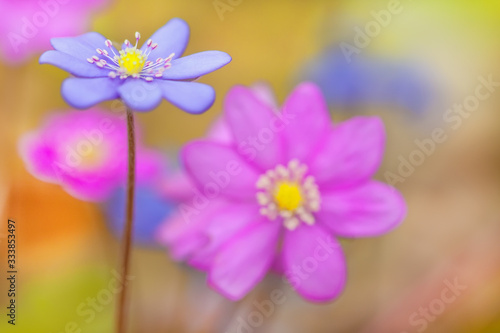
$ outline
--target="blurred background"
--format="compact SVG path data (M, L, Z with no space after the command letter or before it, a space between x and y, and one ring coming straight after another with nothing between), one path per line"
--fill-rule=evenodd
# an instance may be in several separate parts
M0 332L111 332L114 320L114 300L102 301L93 309L90 299L103 296L117 269L120 241L107 225L108 216L102 206L73 198L59 186L40 181L28 173L17 151L19 137L41 126L48 113L69 109L60 95L60 86L67 73L54 67L38 65L38 56L50 46L42 39L54 35L59 25L75 34L96 30L114 41L132 39L136 30L147 37L173 17L183 18L191 26L191 39L185 54L214 49L228 52L234 60L227 66L201 79L215 88L218 97L213 107L200 117L187 114L164 101L156 111L136 116L143 128L145 142L175 159L176 151L189 140L203 136L220 111L224 95L235 84L251 85L264 80L273 88L280 103L298 82L305 80L317 81L327 98L333 120L340 121L358 115L378 115L384 120L388 132L386 154L377 178L395 185L405 195L409 208L407 219L398 229L382 237L342 241L350 272L346 289L339 298L328 304L309 304L271 275L243 300L234 304L205 287L204 274L170 260L164 247L138 244L133 251L130 332L384 332L468 332L500 333L500 87L490 84L486 87L484 81L500 82L500 2L493 0L475 1L429 0L373 1L197 0L186 1L146 0L60 1L58 12L22 45L22 52L11 54L9 32L20 30L23 19L45 10L37 1L0 0L1 59L0 68L0 213L1 311ZM6 238L8 217L17 222L18 314L16 326L7 325ZM287 301L275 307L259 326L242 327L273 287L284 289ZM453 105L462 104L482 85L491 93L474 111L456 112ZM429 142L436 130L444 132L446 139L422 148L422 142ZM92 315L81 315L81 309L92 309Z

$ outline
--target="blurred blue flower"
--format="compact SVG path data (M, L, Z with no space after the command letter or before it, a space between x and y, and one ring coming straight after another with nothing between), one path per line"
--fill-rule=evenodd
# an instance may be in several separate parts
M393 60L368 57L358 54L350 63L338 48L332 48L327 50L311 62L307 64L301 73L301 80L305 79L317 83L325 95L327 101L330 106L341 109L354 110L368 106L386 106L403 108L415 115L422 115L429 107L435 97L430 79L412 63L401 61L397 63Z
M134 213L134 238L136 242L142 245L155 246L155 232L158 226L167 219L174 210L176 206L174 202L170 201L160 194L156 187L151 184L140 184L136 189ZM115 191L111 198L103 205L103 209L107 217L107 223L114 236L122 238L125 218L125 201L126 195L124 187Z

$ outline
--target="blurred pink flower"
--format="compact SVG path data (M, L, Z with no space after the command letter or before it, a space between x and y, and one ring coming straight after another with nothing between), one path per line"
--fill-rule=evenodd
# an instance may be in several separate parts
M172 257L177 260L186 260L190 265L208 271L208 281L211 286L230 299L237 300L243 297L272 269L284 275L295 290L305 298L312 301L327 301L336 297L344 288L346 277L345 258L336 237L368 237L384 234L398 225L406 215L406 205L400 193L390 186L371 179L381 163L385 144L385 131L382 123L377 117L357 117L335 126L331 123L323 97L315 85L305 83L298 86L279 111L263 98L262 94L240 86L232 89L225 98L224 117L216 131L219 135L191 143L184 147L182 154L184 165L190 177L184 180L184 187L191 182L196 185L195 195L189 203L182 204L178 213L160 229L158 239L169 247Z
M108 199L114 190L124 185L127 169L127 127L125 119L118 115L95 108L84 112L76 111L57 113L48 118L45 123L39 130L27 134L20 140L20 153L29 171L36 177L42 180L61 185L67 192L80 199L90 201L102 201ZM165 166L162 155L157 152L143 147L139 135L137 135L137 168L136 175L138 183L153 181L160 178Z
M73 36L80 34L87 30L91 13L109 1L105 0L0 0L0 58L12 63L18 63L50 47L50 38Z

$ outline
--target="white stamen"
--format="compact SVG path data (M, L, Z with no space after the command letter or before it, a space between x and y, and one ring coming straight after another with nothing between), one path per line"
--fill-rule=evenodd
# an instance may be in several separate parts
M299 214L300 219L304 222L309 225L313 225L315 221L315 219L313 215L309 213L305 212L301 213L303 214Z
M165 60L165 62L170 62L173 58L175 55L175 53L171 53Z
M111 70L108 74L109 78L114 78L118 77L123 80L129 77L134 78L141 78L148 82L152 81L156 78L161 78L164 71L171 67L170 61L173 59L174 53L172 53L167 59L157 58L155 62L147 60L150 52L159 46L149 38L146 43L146 50L143 51L137 48L141 36L139 32L135 32L136 41L135 46L131 47L130 41L125 39L123 49L116 54L111 40L107 39L103 42L111 51L113 56L106 50L99 48L96 49L96 53L103 56L109 60L109 62L95 55L86 59L89 63L94 64L100 68L105 68ZM127 61L133 69L128 68Z
M283 178L288 178L289 174L288 168L287 170L283 165L278 165L276 168L276 172Z
M258 180L256 185L258 189L263 189L268 188L271 184L270 178L265 175L261 175Z
M269 178L274 179L275 179L276 175L275 171L273 170L268 170L266 174Z
M291 160L288 164L288 168L292 170L296 170L299 166L299 161L296 159Z
M258 192L257 195L257 200L260 205L265 206L269 204L271 200L270 196L266 193L262 192Z
M295 230L298 226L300 222L296 217L292 217L284 220L284 224L287 229L291 230Z
M309 201L308 206L311 211L315 212L319 211L320 207L320 201L318 200L314 201Z

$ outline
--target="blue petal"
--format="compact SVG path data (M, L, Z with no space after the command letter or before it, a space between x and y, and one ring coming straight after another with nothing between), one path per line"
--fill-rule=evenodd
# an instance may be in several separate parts
M174 59L180 57L183 53L188 43L190 30L189 29L189 25L183 20L179 18L172 19L154 33L151 37L152 43L157 43L158 47L154 50L153 50L148 58L153 61L160 57L163 58L167 58L171 53L175 53ZM146 48L146 42L140 49L144 51Z
M194 79L223 67L231 61L231 57L226 53L219 51L205 51L180 58L172 61L172 67L166 70L163 75L163 79L179 80Z
M113 79L105 77L107 78L69 78L64 81L61 89L62 95L66 102L72 106L79 109L85 109L107 100L111 100L119 97L117 90L119 84L121 83L119 79Z
M39 60L39 64L50 64L62 69L76 76L85 77L104 77L108 75L109 71L108 69L102 69L94 65L76 58L68 54L53 50L51 50L42 54Z
M105 44L106 38L100 34L96 32L91 32L75 37L53 38L52 37L51 42L52 46L58 51L62 52L84 61L89 58L95 55L99 56L96 51L97 47L98 48L109 50L108 49ZM117 53L116 49L113 50Z
M205 111L211 107L215 99L215 90L210 86L205 84L194 82L175 81L163 80L156 80L161 89L164 98L177 107L184 110L189 113L197 114Z
M125 104L131 109L135 111L151 111L159 105L162 99L162 92L156 80L152 82L146 82L145 80L136 78L127 78L125 83L118 87L118 91Z
M163 199L154 189L149 186L142 185L137 187L136 192L134 210L134 238L139 243L143 245L151 245L155 243L155 234L158 227L174 210L174 204ZM104 206L105 211L108 218L107 221L110 228L114 235L121 238L123 231L125 215L125 190L122 188L117 190L108 202Z

